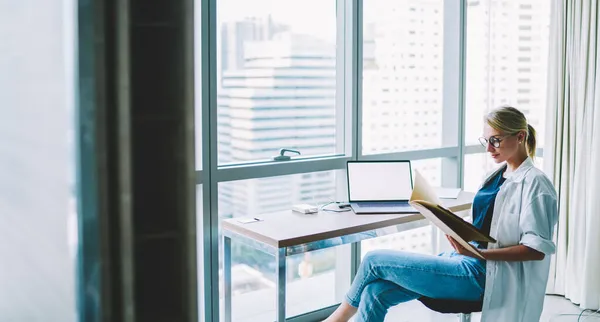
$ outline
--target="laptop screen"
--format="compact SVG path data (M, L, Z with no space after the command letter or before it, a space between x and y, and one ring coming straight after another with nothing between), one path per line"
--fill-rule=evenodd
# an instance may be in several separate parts
M363 162L347 162L347 168L349 196L349 201L353 202L360 201L400 201L409 200L412 192L412 175L409 161L383 161L370 162L367 161Z

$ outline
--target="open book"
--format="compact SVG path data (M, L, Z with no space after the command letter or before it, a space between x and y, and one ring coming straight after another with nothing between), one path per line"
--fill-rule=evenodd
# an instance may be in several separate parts
M415 181L413 191L409 203L420 212L423 216L429 220L446 234L452 237L465 248L483 259L483 255L472 245L468 243L471 241L492 242L496 242L493 238L477 229L476 227L442 206L434 190L416 169L415 172Z

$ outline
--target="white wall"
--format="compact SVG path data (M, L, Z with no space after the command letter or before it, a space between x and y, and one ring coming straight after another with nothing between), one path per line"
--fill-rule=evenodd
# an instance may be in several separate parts
M74 321L76 317L75 300L75 273L73 229L68 229L68 222L74 227L75 209L73 179L73 55L72 49L74 11L72 0L0 0L0 321Z

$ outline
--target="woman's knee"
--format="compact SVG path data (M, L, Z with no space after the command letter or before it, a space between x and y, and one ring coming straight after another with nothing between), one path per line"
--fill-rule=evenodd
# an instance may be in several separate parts
M410 253L401 251L389 250L381 249L383 250L374 250L370 251L366 254L362 260L361 264L367 268L371 269L375 267L392 263L406 263L415 260L414 255Z
M366 265L371 265L375 263L381 262L383 258L387 257L385 256L390 256L389 251L385 250L374 250L370 251L363 257L362 262Z

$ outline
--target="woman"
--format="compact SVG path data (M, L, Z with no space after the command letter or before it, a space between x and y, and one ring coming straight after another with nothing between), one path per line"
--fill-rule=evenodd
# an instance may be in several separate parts
M535 156L536 142L535 131L520 111L512 107L501 107L486 115L484 135L480 140L496 163L505 163L486 178L475 197L472 208L473 224L496 239L497 243L474 243L481 251L486 260L481 260L452 239L448 238L455 251L437 256L417 254L399 251L381 250L370 252L365 257L345 299L339 307L325 322L347 321L358 312L354 321L383 321L388 309L392 306L424 296L432 298L478 301L483 300L482 322L490 321L505 322L526 322L539 321L542 309L551 255L556 249L552 241L553 228L557 220L557 201L554 187L545 174L534 166L531 158Z

